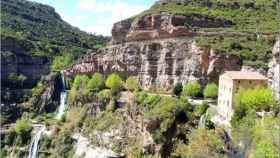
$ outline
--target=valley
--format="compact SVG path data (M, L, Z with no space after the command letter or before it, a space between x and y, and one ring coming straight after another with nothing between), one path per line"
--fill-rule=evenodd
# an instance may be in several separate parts
M159 0L149 9L137 15L114 24L111 37L98 36L84 32L62 20L59 14L52 7L35 2L24 0L1 0L1 148L0 157L15 158L73 158L216 158L280 158L280 153L280 97L280 22L279 1L275 0L268 1L264 0L247 1L235 0L231 1L225 0Z

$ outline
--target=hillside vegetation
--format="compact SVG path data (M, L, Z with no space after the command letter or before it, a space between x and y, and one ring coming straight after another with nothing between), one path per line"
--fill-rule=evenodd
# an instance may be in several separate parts
M60 15L55 12L54 8L49 6L29 1L23 0L1 0L1 38L4 39L10 37L15 38L23 43L24 46L28 45L27 51L30 55L37 56L44 56L51 57L64 53L77 53L74 55L80 55L78 54L84 52L88 49L102 47L108 39L104 37L100 36L92 35L82 31L70 25L66 22L61 19Z
M197 15L202 15L225 19L230 21L234 24L230 27L214 28L198 28L194 26L186 20L185 25L191 29L197 29L202 32L221 32L221 36L205 37L197 37L196 40L199 45L208 46L221 52L238 55L242 58L244 62L243 64L259 68L267 69L267 63L271 56L271 51L274 43L275 35L279 34L280 28L280 4L278 0L201 0L191 0L193 1L185 0L181 1L177 0L162 0L157 3L148 10L143 12L134 18L141 18L147 15L164 12L175 14L191 16L197 17ZM223 36L223 32L233 32L246 34L241 36L229 37Z

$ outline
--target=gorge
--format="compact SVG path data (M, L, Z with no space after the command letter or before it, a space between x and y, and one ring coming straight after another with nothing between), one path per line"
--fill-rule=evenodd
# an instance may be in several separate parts
M255 158L265 157L278 158L280 145L279 139L280 93L280 23L279 0L251 0L159 0L148 9L134 16L114 23L111 38L86 33L66 23L53 7L26 0L0 0L2 4L1 9L1 117L1 145L0 157L57 158L113 158L215 158L219 157L230 158L238 158L242 157ZM269 86L232 90L223 89L232 92L235 103L232 119L226 126L221 126L216 120L219 91L219 76L227 71L256 71L269 78Z

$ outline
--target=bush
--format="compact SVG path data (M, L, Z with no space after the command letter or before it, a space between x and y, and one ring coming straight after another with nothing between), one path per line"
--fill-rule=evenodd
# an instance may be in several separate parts
M32 128L29 122L25 119L20 119L22 120L17 120L15 126L15 132L19 135L25 134L28 130L29 132L31 128Z
M27 144L29 140L31 137L31 133L32 129L31 125L27 119L20 119L22 120L17 120L15 126L15 131L16 133L19 137L20 143L23 144Z
M131 91L138 90L140 87L139 83L137 78L133 76L130 76L126 81L126 85L127 89Z
M199 117L206 113L207 110L209 106L206 104L204 103L200 105L196 105L194 109L194 115Z
M104 81L102 75L103 74L97 73L96 72L88 82L86 88L88 91L97 91L102 89L104 85Z
M177 143L175 153L174 151L173 156L178 157L216 157L222 157L225 155L222 155L224 146L223 141L213 130L208 130L201 128L202 129L197 129L193 131L189 137L189 144L187 145L181 142Z
M74 80L73 84L73 88L77 89L77 90L81 88L85 88L85 87L87 84L89 80L89 77L86 75L77 75Z
M98 93L98 97L101 102L104 106L109 103L109 102L111 98L111 91L109 89L105 89L103 90Z
M176 96L180 96L183 90L183 88L182 83L176 83L176 84L173 89L172 94Z
M183 90L183 94L187 96L193 97L197 97L199 95L201 88L201 87L198 81L192 81L188 82L185 86L184 84Z
M209 84L208 83L204 90L204 94L203 92L205 98L209 98L216 99L218 95L218 86L216 84L212 83Z
M118 92L122 89L123 83L123 82L120 76L114 73L114 74L109 75L107 79L105 85L106 83L106 87L110 88L112 92L112 95L115 95L113 96L117 95Z

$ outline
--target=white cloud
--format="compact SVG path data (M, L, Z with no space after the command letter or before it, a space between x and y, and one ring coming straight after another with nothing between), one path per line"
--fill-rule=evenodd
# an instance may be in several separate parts
M148 8L148 6L144 5L131 4L127 2L124 2L119 0L112 2L103 2L95 0L80 0L78 6L78 8L82 11L87 11L102 15L108 15L105 20L104 18L98 19L91 19L96 21L94 26L88 26L85 31L91 32L95 32L96 34L111 35L111 31L113 24L119 21L123 20L140 13Z

